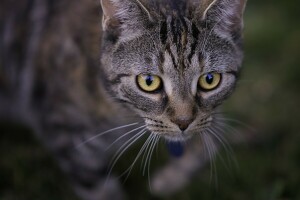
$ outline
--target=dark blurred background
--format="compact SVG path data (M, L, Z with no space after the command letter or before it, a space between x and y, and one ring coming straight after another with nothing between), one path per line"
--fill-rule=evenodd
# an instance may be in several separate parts
M300 114L299 110L300 98L300 31L300 1L294 0L285 1L279 0L249 0L245 16L245 60L240 82L234 95L222 107L228 118L237 119L229 124L234 127L240 135L246 136L247 141L240 141L233 147L238 167L227 167L219 157L226 157L226 153L222 151L216 161L216 173L211 181L210 169L209 165L195 178L190 185L169 199L196 199L263 200L279 200L300 199ZM0 200L21 199L76 199L63 175L58 168L52 158L33 135L30 129L23 125L5 121L0 121ZM147 176L143 177L141 172L137 170L131 174L124 186L128 191L129 199L155 199L150 194L147 187ZM124 171L128 163L121 161L116 170ZM154 155L153 163L160 163L159 158ZM217 182L214 180L217 175Z

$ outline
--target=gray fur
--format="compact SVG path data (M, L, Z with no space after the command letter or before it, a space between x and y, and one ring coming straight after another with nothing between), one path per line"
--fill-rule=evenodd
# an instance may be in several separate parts
M221 104L233 91L241 65L242 57L241 41L242 37L242 8L245 2L236 0L217 1L207 10L204 18L197 8L192 8L186 1L144 1L142 7L139 1L125 1L113 0L111 5L116 6L115 20L119 21L118 25L104 32L103 53L101 63L107 78L108 82L112 83L108 88L112 96L126 103L142 117L150 120L145 120L149 130L156 134L175 140L187 138L204 130L194 128L201 120L212 119L212 114L217 106ZM135 79L140 74L146 74L159 75L164 83L163 90L155 94L148 94L138 88ZM217 72L223 74L222 82L217 89L209 92L198 91L197 84L198 77L210 72ZM174 121L181 118L188 119L192 122L187 130L182 132ZM117 39L113 43L105 38L110 34L115 34ZM165 127L161 129L153 120L163 123ZM116 81L120 74L124 75ZM143 8L152 8L147 11Z

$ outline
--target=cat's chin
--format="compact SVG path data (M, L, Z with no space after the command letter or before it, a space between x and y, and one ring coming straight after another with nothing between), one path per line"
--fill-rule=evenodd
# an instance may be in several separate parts
M162 136L168 141L173 142L184 142L190 139L191 137L192 139L192 134L187 134L189 135L183 134L179 133L181 134L171 135L167 135L163 134Z
M152 134L159 135L162 139L163 137L166 141L173 142L184 142L190 139L194 136L194 133L190 132L173 132L169 133L163 132L159 132L153 131Z

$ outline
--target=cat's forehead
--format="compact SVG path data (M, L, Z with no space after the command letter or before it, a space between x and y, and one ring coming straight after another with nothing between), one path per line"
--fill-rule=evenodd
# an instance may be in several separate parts
M166 74L173 78L177 77L184 78L181 74L185 74L189 77L196 76L213 71L224 72L237 70L235 68L240 64L235 61L238 56L232 54L235 52L234 45L227 40L216 35L208 26L202 27L192 19L175 13L171 13L166 15L162 15L155 25L148 28L138 37L121 44L118 48L124 60L127 60L127 65L133 66L135 73L154 74L159 75ZM234 69L227 69L231 67Z
M223 63L225 66L227 61L229 62L230 56L227 52L232 52L231 47L221 48L221 46L226 47L226 42L214 37L212 32L209 38L206 36L210 33L205 30L198 29L194 24L187 19L180 19L169 16L163 21L159 22L160 24L159 28L150 30L140 37L123 44L118 48L123 56L123 59L131 63L140 73L163 74L168 74L173 76L183 74L197 74L211 71L212 65L207 65L214 63ZM215 65L213 71L218 71Z
M143 3L149 7L153 8L153 10L162 14L167 15L173 14L174 15L184 15L188 14L190 10L189 9L193 7L195 7L195 1L193 0L143 0Z

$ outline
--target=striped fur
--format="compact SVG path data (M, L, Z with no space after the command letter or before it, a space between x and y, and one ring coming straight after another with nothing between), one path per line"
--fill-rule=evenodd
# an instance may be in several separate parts
M112 95L121 101L126 103L141 116L161 121L169 128L167 133L160 133L159 130L148 127L148 129L163 136L167 135L169 139L189 138L193 134L201 132L201 130L193 130L193 126L204 118L209 118L217 106L221 104L233 91L242 61L241 31L242 27L242 21L236 21L234 26L228 22L235 17L226 13L215 14L221 10L228 11L234 10L233 6L240 6L237 0L229 1L226 8L222 1L215 1L215 5L210 5L212 10L205 10L207 17L203 20L203 13L199 13L197 7L193 7L186 1L154 1L144 2L143 7L131 0L132 8L129 10L127 1L113 0L111 6L115 6L116 13L110 17L120 24L104 32L104 34L115 34L118 39L113 43L104 36L103 46L105 49L102 58L102 66L106 74L108 84L108 89ZM164 84L164 89L155 95L145 93L138 88L135 81L135 77L140 74L151 74L160 76ZM223 74L222 83L219 88L210 92L201 92L197 87L197 81L200 76L209 72L217 72ZM179 118L193 119L189 129L182 133L175 122ZM135 34L131 35L132 25L136 21ZM237 18L241 19L242 13L236 12ZM224 28L224 23L228 23L230 27ZM120 78L120 73L127 75Z

